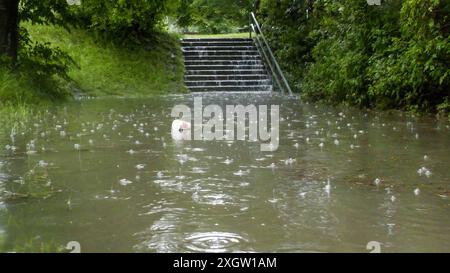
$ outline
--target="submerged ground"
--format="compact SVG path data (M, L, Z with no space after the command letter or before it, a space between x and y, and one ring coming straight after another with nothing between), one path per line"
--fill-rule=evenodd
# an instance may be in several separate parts
M397 112L376 112L303 104L298 99L250 93L246 94L204 95L203 104L279 104L281 112L280 148L274 152L260 152L260 143L235 141L225 142L209 142L197 141L178 143L172 141L170 134L172 106L182 103L192 105L194 94L159 96L142 99L105 99L83 100L56 107L31 120L25 126L9 131L0 138L0 243L3 239L3 251L42 251L59 250L71 241L79 241L83 252L221 252L225 251L328 252L346 251L367 252L366 246L369 241L380 241L383 252L412 251L450 251L450 172L450 126L448 122ZM329 178L331 188L325 190Z

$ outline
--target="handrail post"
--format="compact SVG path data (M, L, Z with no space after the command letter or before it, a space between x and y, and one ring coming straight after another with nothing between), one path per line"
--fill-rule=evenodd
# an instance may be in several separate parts
M251 14L249 14L249 27L248 25L249 29L249 38L252 39L252 25L251 18Z
M284 92L285 87L290 95L292 95L292 91L272 51L268 43L256 18L255 14L252 11L250 14L250 22L251 20L250 26L254 30L256 39L260 45L263 56L269 67L282 92ZM267 48L268 54L264 51L263 46ZM263 41L261 42L258 36L259 36L260 35ZM284 89L282 86L284 84ZM250 36L251 38L251 33Z

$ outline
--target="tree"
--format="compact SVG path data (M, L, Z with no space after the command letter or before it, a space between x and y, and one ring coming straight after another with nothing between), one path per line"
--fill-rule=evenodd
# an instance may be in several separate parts
M181 0L181 2L177 12L178 24L180 27L185 28L192 26L198 27L202 32L211 33L219 33L228 32L234 29L242 27L248 23L248 14L252 9L253 0Z
M17 58L18 46L18 41L19 23L18 12L19 0L0 0L0 56L5 55L12 59L13 62L15 62Z
M178 0L121 0L117 1L103 0L84 0L82 3L80 13L84 27L99 33L103 36L113 41L120 42L127 44L132 40L136 42L143 38L150 36L158 30L158 26L162 23L165 17L176 10L178 4Z

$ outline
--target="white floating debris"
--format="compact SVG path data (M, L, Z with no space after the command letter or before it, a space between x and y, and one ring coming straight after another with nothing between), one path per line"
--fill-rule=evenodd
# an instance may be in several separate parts
M339 140L335 139L334 142L335 145L339 145L340 144Z
M421 189L417 188L414 190L414 193L417 197L420 193L420 190Z
M159 178L163 178L164 177L164 173L162 171L158 171L157 173L157 177Z
M133 149L131 149L126 152L131 155L132 155L136 153Z
M391 202L395 202L396 201L396 197L395 196L391 196Z
M76 150L80 150L81 149L81 145L79 144L74 144L74 149Z

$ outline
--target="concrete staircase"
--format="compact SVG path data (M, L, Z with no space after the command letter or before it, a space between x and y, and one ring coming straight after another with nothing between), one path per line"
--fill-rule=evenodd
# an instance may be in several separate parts
M272 91L272 82L252 39L183 39L181 43L185 62L185 82L187 87L193 92L258 91Z

